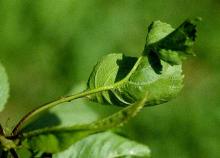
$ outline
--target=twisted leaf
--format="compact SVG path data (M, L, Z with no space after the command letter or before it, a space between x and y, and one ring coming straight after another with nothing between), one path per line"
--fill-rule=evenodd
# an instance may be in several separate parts
M135 102L143 97L147 91L149 95L148 101L144 104L147 106L157 105L168 101L175 97L182 88L182 82L183 78L181 65L181 61L184 55L191 53L191 47L194 43L196 30L195 29L195 21L187 20L175 30L168 24L157 21L153 22L149 27L146 42L145 49L142 56L138 58L125 56L122 54L110 54L104 57L97 63L92 72L88 81L88 89L94 89L98 88L113 87L108 90L100 92L90 96L90 99L96 102L104 104L109 104L125 106Z

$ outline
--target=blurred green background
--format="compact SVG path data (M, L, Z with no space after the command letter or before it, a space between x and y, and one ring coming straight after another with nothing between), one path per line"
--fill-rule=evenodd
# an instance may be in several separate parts
M150 1L144 0L110 0L106 1L96 0L86 0L82 1L70 0L39 0L35 1L25 0L0 0L0 58L8 73L11 88L10 97L6 108L0 115L0 120L2 124L10 129L17 122L19 118L30 110L44 103L66 94L76 85L87 80L90 73L94 65L100 57L106 54L121 52L127 55L137 56L142 52L145 42L147 27L152 20L160 20L171 24L176 27L187 18L191 18L199 16L204 20L198 25L198 36L195 47L196 57L193 57L184 63L185 80L185 87L179 96L171 102L162 105L144 109L142 113L123 128L128 136L133 139L150 146L154 158L218 158L220 155L220 97L219 99L220 89L219 83L220 77L220 43L220 0L165 0L167 1L157 0Z

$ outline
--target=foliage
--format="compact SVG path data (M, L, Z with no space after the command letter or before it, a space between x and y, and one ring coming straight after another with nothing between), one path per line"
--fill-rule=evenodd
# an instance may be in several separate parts
M22 158L24 153L33 157L42 154L51 154L64 155L70 152L75 152L77 157L86 154L81 152L81 147L88 148L85 144L90 143L92 139L99 139L98 144L94 146L94 150L91 149L83 150L85 153L89 150L95 151L104 143L102 139L111 137L115 141L109 140L108 143L118 146L123 142L126 144L116 150L109 148L103 147L103 150L110 150L106 152L91 153L91 157L103 157L111 156L109 157L126 156L149 156L149 150L147 146L141 145L130 141L114 134L106 133L101 133L98 137L90 135L112 129L124 125L130 119L137 115L144 106L152 106L168 102L178 94L182 87L182 74L181 61L187 54L191 54L191 47L195 40L195 36L196 32L195 25L196 20L187 20L175 30L169 25L158 21L152 23L148 28L147 40L143 53L138 57L131 57L120 54L110 54L104 57L97 63L92 72L88 81L88 85L87 89L79 93L56 100L39 107L31 111L22 118L17 124L9 136L5 135L4 130L2 130L0 140L2 150L6 153L9 151L14 158L18 153ZM93 101L103 104L108 104L125 107L109 116L91 122L66 126L61 125L40 127L32 119L56 106L80 98L87 98ZM115 155L110 153L119 152ZM138 149L133 151L134 147ZM116 151L120 149L122 151ZM63 151L63 153L58 153Z

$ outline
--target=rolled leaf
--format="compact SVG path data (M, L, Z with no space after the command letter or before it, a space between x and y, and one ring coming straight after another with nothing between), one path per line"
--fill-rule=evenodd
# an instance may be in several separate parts
M160 104L168 101L174 97L178 94L182 87L182 81L183 77L181 73L182 72L181 65L172 66L165 62L161 61L161 65L164 67L161 73L158 73L154 70L149 62L148 57L144 56L138 59L131 57L126 57L122 54L109 54L101 59L101 60L95 67L89 79L88 84L88 89L98 88L108 86L112 86L112 89L91 95L90 99L96 102L104 104L109 104L122 106L126 106L135 102L141 99L147 92L149 95L148 101L144 105L149 106ZM130 65L134 65L131 70ZM127 74L130 78L125 78ZM124 71L120 71L127 67ZM133 63L138 60L138 63Z
M192 46L195 40L196 34L196 24L197 20L187 20L175 30L168 24L157 21L153 22L148 28L148 33L145 48L143 53L139 58L126 56L122 54L110 54L103 57L95 66L88 81L88 89L92 89L110 87L109 90L103 91L90 96L89 98L93 101L103 104L109 104L122 106L126 106L137 101L147 93L149 94L148 101L144 104L147 106L157 105L168 101L175 97L179 93L182 88L182 82L183 78L181 65L182 59L184 59L187 54L192 54Z

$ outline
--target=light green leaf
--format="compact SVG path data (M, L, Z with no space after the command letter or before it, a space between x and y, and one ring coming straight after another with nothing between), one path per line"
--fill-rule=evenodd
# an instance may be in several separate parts
M137 60L137 58L133 57L127 57L122 54L109 54L101 58L101 60L97 63L92 72L89 78L88 84L88 88L91 89L114 85L116 82L121 80L126 77L126 76L132 69ZM117 105L130 104L130 102L125 100L113 89L109 91L105 91L92 95L90 99L91 99L100 103L108 103Z
M111 132L105 132L103 133L95 134L88 137L78 142L70 147L66 150L53 156L55 158L106 158L127 157L127 156L131 157L135 156L136 157L144 157L146 158L150 156L150 149L146 146L130 140L121 136L119 136Z
M146 92L150 95L149 96L146 106L150 106L160 104L168 101L175 97L182 88L182 82L183 78L181 64L182 59L185 58L185 54L192 54L191 47L194 43L196 30L195 27L196 20L187 20L175 30L168 24L157 21L154 22L149 26L148 31L145 48L142 56L138 58L125 56L122 54L110 54L105 56L97 63L92 72L88 81L88 89L92 89L110 87L109 90L103 91L90 96L90 99L96 102L104 104L109 104L125 106L135 102L141 99Z
M181 65L172 66L164 62L161 62L163 69L161 74L157 74L151 66L146 56L137 59L126 57L121 54L109 54L101 59L101 60L95 67L92 73L88 82L88 86L90 89L94 88L98 88L108 86L114 87L111 90L105 91L91 95L91 100L101 103L105 103L124 106L135 102L143 97L147 92L149 95L148 101L146 102L146 106L160 104L168 101L175 96L181 90L182 86L182 81L183 77L181 73L182 72ZM129 65L125 71L121 71L128 65ZM130 67L130 65L133 65L132 71ZM134 60L136 63L134 64Z
M2 111L4 107L4 106L6 103L9 96L9 87L8 78L4 68L1 64L0 62L0 111Z
M161 73L161 74L156 73L152 68L149 63L147 57L143 57L141 62L136 70L130 77L128 81L125 85L119 87L119 91L121 92L125 92L125 96L134 102L139 99L143 97L145 92L149 93L148 100L145 104L147 106L157 105L169 101L173 98L179 93L183 86L182 83L183 80L182 69L181 65L170 66L170 65L164 62L161 62L163 69Z
M98 132L106 131L106 130L120 126L127 122L130 118L135 116L145 104L147 97L147 95L141 100L117 112L110 116L97 121L95 121L92 123L67 127L51 127L35 130L28 132L23 132L20 136L22 143L21 141L22 146L27 146L27 143L29 149L34 151L35 153L39 152L54 153L65 150L67 148L78 141L87 136Z

